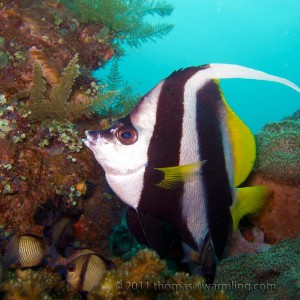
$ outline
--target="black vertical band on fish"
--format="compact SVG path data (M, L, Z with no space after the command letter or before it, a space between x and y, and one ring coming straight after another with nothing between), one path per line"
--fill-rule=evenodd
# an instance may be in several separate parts
M94 254L87 254L83 257L87 258L84 261L84 262L81 267L79 278L77 289L82 291L84 286L86 273L88 268L91 257Z
M177 225L183 236L193 244L193 239L190 234L181 218L181 204L183 193L183 185L173 190L166 190L156 186L160 179L160 173L153 168L160 167L166 167L175 166L179 164L181 142L182 136L182 127L184 110L183 106L184 88L186 81L197 72L209 66L203 66L200 68L190 68L175 72L168 78L164 82L158 101L156 120L153 134L148 149L148 157L149 161L144 176L144 187L141 196L141 200L138 207L138 211L146 212L155 216L166 220ZM156 204L154 199L164 199Z
M225 151L222 138L222 113L224 110L224 106L219 87L215 81L211 80L202 88L197 92L197 130L200 147L200 157L208 161L203 167L203 172L202 179L204 183L208 220L210 233L212 238L217 256L220 258L225 247L230 227L232 222L229 208L232 204L232 197L228 175L226 168L225 159L224 155Z

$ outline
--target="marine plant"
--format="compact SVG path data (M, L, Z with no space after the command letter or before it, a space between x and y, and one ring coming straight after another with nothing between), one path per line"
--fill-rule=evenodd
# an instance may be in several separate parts
M61 0L60 2L64 4L70 13L72 13L84 23L100 23L105 26L98 32L99 39L105 36L110 36L112 40L126 44L132 47L138 47L143 43L148 42L149 40L153 41L166 35L173 29L174 25L170 24L161 23L153 25L144 19L148 16L158 16L162 17L169 16L173 10L173 6L165 0L154 1L144 0L104 0L100 1L86 0L74 0L76 1Z
M100 81L102 87L96 97L98 98L94 105L93 104L93 109L97 112L99 116L103 118L107 118L110 125L113 119L118 118L125 115L129 112L139 99L139 95L135 95L133 92L132 87L125 82L119 71L118 62L118 57L113 62L109 73L104 80Z

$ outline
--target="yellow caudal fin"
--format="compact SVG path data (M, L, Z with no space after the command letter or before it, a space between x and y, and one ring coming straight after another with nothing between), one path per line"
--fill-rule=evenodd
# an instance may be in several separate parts
M253 187L237 188L237 195L235 203L231 206L231 213L233 222L233 226L234 230L237 230L239 222L245 215L254 213L260 210L263 206L267 197L268 193L268 188L264 186L257 186Z
M194 163L180 166L169 167L163 168L156 168L154 169L160 171L163 173L164 177L162 181L156 185L162 188L167 189L173 189L177 187L181 183L185 182L189 180L194 176L198 174L199 174L201 168L206 161L204 161L206 160Z

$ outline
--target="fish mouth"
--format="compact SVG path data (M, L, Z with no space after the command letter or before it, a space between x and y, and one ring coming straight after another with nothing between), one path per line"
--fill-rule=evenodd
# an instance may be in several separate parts
M86 139L82 139L82 141L86 146L90 148L91 147L95 147L96 145L95 138L96 140L95 136L91 135L90 133L91 132L87 130L86 132L85 130Z

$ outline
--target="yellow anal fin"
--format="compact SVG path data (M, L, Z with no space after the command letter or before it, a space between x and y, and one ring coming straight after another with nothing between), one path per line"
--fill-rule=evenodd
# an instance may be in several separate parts
M266 186L257 186L253 187L237 188L237 197L236 202L232 205L231 209L231 213L233 222L233 227L235 231L238 227L239 222L245 215L252 214L260 210L263 206L267 197L269 191Z
M191 180L194 176L199 174L201 167L207 162L206 160L198 162L180 166L169 167L163 168L156 168L154 169L160 171L163 173L164 177L162 181L157 184L156 185L162 188L167 189L172 189L176 188L182 183Z

